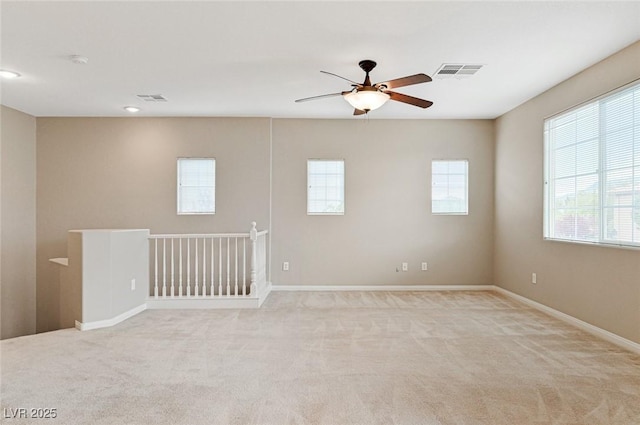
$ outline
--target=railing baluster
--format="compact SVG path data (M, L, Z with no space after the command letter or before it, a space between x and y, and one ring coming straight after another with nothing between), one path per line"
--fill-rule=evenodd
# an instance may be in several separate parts
M154 272L155 277L154 294L155 298L159 297L158 296L158 239L155 239L155 262L154 260L155 268L155 274Z
M242 295L245 296L246 294L246 237L243 237L243 267L242 290Z
M173 299L174 295L174 283L175 279L174 266L174 238L171 238L171 296Z
M179 238L179 296L182 297L183 293L183 283L182 266L183 262L182 247L182 238Z
M206 296L206 238L203 238L202 245L202 296Z
M210 281L210 294L212 298L214 295L214 239L212 236L211 240L210 265L211 272Z
M234 279L235 277L234 288L234 295L238 297L238 244L237 237L233 239L235 239L235 256L234 260L235 264L235 274Z
M190 276L190 265L191 261L190 254L190 239L192 238L187 238L186 242L187 244L187 271L186 292L186 296L189 297L190 295L190 283L191 285Z
M223 295L222 286L222 239L221 237L218 239L219 243L219 265L218 270L219 274L218 281L219 287L218 291L218 295L221 296Z
M257 251L257 235L256 222L252 222L252 228L250 231L250 237L252 246L251 251L250 276L251 282L250 291L250 295L257 296Z
M199 288L198 284L199 272L199 268L198 243L198 239L196 236L195 241L195 262L194 266L195 272L194 297L198 295Z
M162 255L163 263L162 267L163 277L162 290L162 294L163 298L166 297L166 238L163 238L162 251Z
M266 285L266 236L262 234L261 238L260 251L261 255L260 260L260 267L261 273L260 280L264 286L265 283Z
M227 246L226 265L227 270L226 277L226 284L227 296L230 296L230 242L229 237L226 238L227 242Z

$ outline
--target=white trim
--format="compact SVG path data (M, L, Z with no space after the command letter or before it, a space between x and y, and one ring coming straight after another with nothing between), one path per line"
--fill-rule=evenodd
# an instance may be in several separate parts
M640 344L632 341L532 300L495 285L349 285L273 285L268 281L266 286L258 297L251 297L181 298L148 298L146 303L110 319L100 321L83 323L76 321L76 328L83 331L113 326L147 309L176 309L193 308L197 309L214 308L259 308L267 298L271 291L411 291L493 291L520 302L602 339L640 355Z
M83 331L88 330L110 327L120 323L134 316L147 309L147 304L142 304L111 319L109 319L91 322L84 322L75 321L75 325L76 329Z
M247 233L212 233L210 234L150 234L148 238L151 239L177 239L200 238L249 238L251 234ZM266 234L267 230L264 230L258 233L260 234Z
M495 286L494 290L499 293L506 296L523 303L533 308L549 315L557 319L574 326L593 335L640 355L640 344L634 342L608 331L588 323L569 315L512 292L500 287Z
M181 298L177 297L173 298L160 298L149 297L147 300L147 309L239 309L246 308L253 309L259 307L259 300L257 297L243 296L224 296L220 297L197 297Z
M269 120L269 215L268 226L267 230L272 231L272 217L273 201L272 197L273 189L273 120L272 116ZM270 236L268 240L267 256L268 260L267 264L268 268L268 274L267 279L269 282L269 286L272 276L272 237Z
M272 285L271 290L274 291L489 291L494 289L494 285Z
M272 291L273 287L270 281L266 281L266 285L259 295L258 298L258 307L261 307L264 302L268 297Z
M299 291L303 292L308 291L494 291L520 302L589 333L625 349L629 350L640 355L640 344L566 314L542 304L494 285L354 285L350 286L334 285L272 285L270 291Z

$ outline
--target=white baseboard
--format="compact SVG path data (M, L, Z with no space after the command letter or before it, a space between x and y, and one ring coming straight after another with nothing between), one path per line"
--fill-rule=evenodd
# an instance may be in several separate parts
M147 309L147 304L143 304L119 315L113 318L99 321L89 322L83 322L75 321L75 325L76 329L83 331L88 330L110 327L120 323L125 320L134 316Z
M274 291L400 291L404 292L411 291L485 291L494 289L494 285L343 285L272 285L271 290Z
M358 285L352 286L330 285L271 285L271 291L406 291L494 291L521 302L566 323L574 326L591 334L635 353L640 354L640 344L634 342L611 332L605 330L547 306L494 285Z
M265 300L267 299L271 292L273 288L273 286L271 282L267 282L266 285L261 294L259 294L258 303L258 307L261 307Z
M260 303L260 299L256 297L244 296L237 297L233 296L228 297L225 296L221 297L198 297L182 298L178 297L172 298L159 298L149 297L147 300L147 308L150 309L244 309L250 309L259 308Z
M76 328L83 331L113 326L147 309L222 308L259 308L268 297L271 291L413 291L494 291L522 303L609 342L640 355L640 344L632 341L542 304L494 285L354 285L350 286L332 285L273 285L269 282L258 298L248 297L197 298L183 299L178 298L168 299L156 299L152 297L148 298L146 303L110 319L84 323L76 321Z
M257 296L222 296L210 297L206 296L188 297L169 297L165 298L161 297L156 298L152 296L148 297L146 303L148 309L244 309L253 309L258 308L262 305L269 295L272 289L271 283L267 281L267 284L259 290Z
M502 288L494 286L494 290L499 293L516 300L536 309L564 322L572 325L591 334L640 355L640 344L636 343L611 332L605 330L569 315L537 302Z

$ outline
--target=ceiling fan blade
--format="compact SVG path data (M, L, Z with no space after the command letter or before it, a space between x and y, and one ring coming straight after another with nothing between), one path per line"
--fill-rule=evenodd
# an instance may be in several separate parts
M384 93L388 94L391 100L398 101L423 108L427 108L434 104L433 102L426 100L417 98L403 94L387 90L385 90Z
M387 89L391 89L401 87L422 83L424 83L432 81L431 77L425 74L421 73L410 76L405 77L387 81L381 82L374 85L375 87L386 86Z
M296 103L304 102L314 100L325 98L340 96L350 92L337 92L339 93L334 93L316 96L309 97L295 100Z
M362 84L349 79L333 73L325 71L320 71L320 72L337 77L350 82L354 84L358 85Z
M366 114L366 111L365 111L358 109L354 109L354 111L353 115L356 116Z

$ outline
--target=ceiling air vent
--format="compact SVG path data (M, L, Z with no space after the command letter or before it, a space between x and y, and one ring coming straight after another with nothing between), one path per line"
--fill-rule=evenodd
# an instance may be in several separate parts
M477 73L483 66L479 64L443 64L434 74L436 78L441 78L441 79L454 77L457 78L467 78Z
M154 94L152 95L137 95L138 98L144 101L149 102L167 102L167 99L163 96L159 94Z

